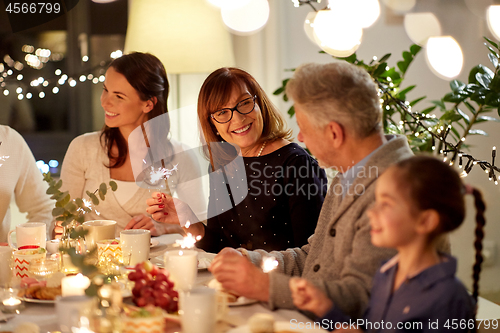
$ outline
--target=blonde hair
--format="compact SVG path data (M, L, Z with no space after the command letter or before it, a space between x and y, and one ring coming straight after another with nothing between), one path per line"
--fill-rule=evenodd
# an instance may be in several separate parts
M210 74L202 85L198 99L198 105L197 110L203 137L201 142L206 141L204 148L204 155L210 160L213 170L226 164L235 157L230 154L213 154L211 143L218 142L222 140L219 136L210 116L214 112L221 109L229 100L234 89L247 89L252 96L256 96L255 102L261 110L263 121L263 130L260 139L263 141L273 141L277 139L291 139L291 130L286 128L285 122L280 113L267 96L265 92L253 77L245 71L237 68L225 67L217 70Z
M337 122L356 137L364 138L382 130L382 114L377 87L368 73L363 69L343 61L336 61L326 64L318 64L310 63L299 66L286 86L286 93L293 99L296 104L300 104L311 121L318 127L322 127L333 121Z

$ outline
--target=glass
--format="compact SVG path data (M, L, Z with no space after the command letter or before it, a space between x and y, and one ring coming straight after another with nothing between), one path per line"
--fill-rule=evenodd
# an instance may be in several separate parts
M243 115L247 114L253 111L255 106L255 102L256 96L251 97L241 101L233 108L224 108L213 113L209 116L217 122L222 124L228 122L232 119L234 110Z
M39 280L46 280L55 273L59 271L59 262L54 259L43 259L41 260L35 260L30 263L28 270L28 275Z

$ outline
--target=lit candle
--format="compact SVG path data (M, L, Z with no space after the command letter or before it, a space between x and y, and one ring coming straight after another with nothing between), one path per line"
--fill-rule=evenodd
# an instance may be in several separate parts
M266 257L263 259L262 266L263 272L267 273L275 269L278 265L278 261L272 256L268 256L270 257Z
M6 313L19 313L19 311L22 305L22 301L12 296L11 297L7 299L2 302L3 306L3 307L2 311Z
M62 296L85 295L85 291L90 285L90 279L82 274L76 274L78 275L64 277L61 282Z

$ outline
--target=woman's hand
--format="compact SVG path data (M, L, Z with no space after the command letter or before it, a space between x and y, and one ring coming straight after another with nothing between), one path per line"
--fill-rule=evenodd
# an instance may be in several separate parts
M289 280L289 285L292 292L292 297L294 305L300 309L312 312L319 317L323 317L330 309L333 305L333 302L320 290L306 280L307 279L298 278L293 278Z
M124 228L124 230L131 229L141 229L150 230L151 234L151 236L158 236L160 235L156 229L154 224L150 217L148 217L142 214L133 217L130 221Z
M179 199L171 197L159 192L154 192L151 198L147 199L147 205L149 206L146 210L155 221L163 223L180 225L187 228L192 224L199 222L196 216L188 205Z

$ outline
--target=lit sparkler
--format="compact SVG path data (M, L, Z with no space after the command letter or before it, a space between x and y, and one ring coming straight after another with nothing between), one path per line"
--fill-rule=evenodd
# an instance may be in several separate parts
M278 262L274 256L268 256L264 258L263 259L261 267L264 273L267 273L273 270L277 267L279 263Z
M176 240L176 242L175 243L182 248L186 248L189 249L194 247L196 242L200 240L201 238L201 236L199 235L195 237L190 233L189 233L181 240Z

